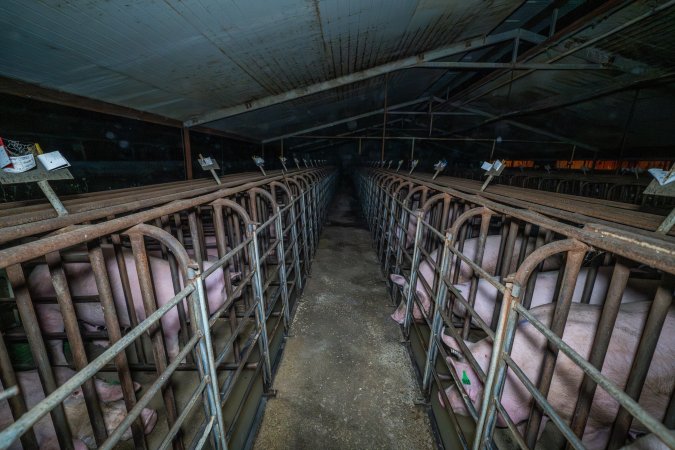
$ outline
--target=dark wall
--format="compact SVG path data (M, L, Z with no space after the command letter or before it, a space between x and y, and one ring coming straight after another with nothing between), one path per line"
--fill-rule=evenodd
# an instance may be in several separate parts
M153 184L185 179L181 130L175 127L165 126L28 99L16 96L0 94L0 137L28 143L38 142L45 152L58 149L72 165L70 169L75 180L50 182L57 194L63 195ZM213 135L191 132L191 143L193 159L193 172L195 177L209 176L199 168L196 159L199 153L217 158L224 173L246 170L255 170L250 156L260 150L258 145ZM42 198L42 194L35 184L0 186L0 200L7 201Z

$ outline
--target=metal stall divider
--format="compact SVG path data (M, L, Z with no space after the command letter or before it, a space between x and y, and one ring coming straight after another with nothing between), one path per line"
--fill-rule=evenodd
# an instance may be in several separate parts
M675 443L665 426L672 426L675 403L671 397L665 425L650 415L637 403L658 338L672 301L673 268L675 264L675 248L660 238L643 233L644 245L630 245L630 234L601 221L601 225L587 225L575 212L546 216L550 209L540 213L526 210L527 202L522 201L515 207L499 203L494 195L485 198L437 184L420 177L403 181L431 191L450 196L426 219L424 213L431 208L426 202L427 191L422 189L421 206L415 210L416 225L410 274L405 286L405 318L402 329L407 340L414 339L409 327L429 327L428 347L419 331L415 338L421 340L425 354L421 361L420 386L428 401L433 381L438 386L440 399L447 405L451 404L443 387L445 383L435 367L438 356L443 361L456 351L466 359L485 388L482 404L474 406L462 387L463 382L451 367L446 365L453 385L458 386L460 397L477 426L474 440L469 440L452 410L446 409L462 447L480 449L494 447L496 419L498 414L517 445L528 449L534 447L541 417L546 414L567 441L568 448L584 448L581 441L596 385L601 386L621 407L613 425L610 446L615 447L623 444L634 417L670 447ZM613 327L631 267L636 262L664 272L649 312L639 344L625 393L600 372L611 335L605 331ZM385 272L401 273L405 262L408 229L406 217L413 198L410 193L401 201L389 170L365 169L355 175L363 210L372 233L374 245ZM598 273L599 257L587 259L591 248L606 252L604 264L615 264L590 357L586 361L561 338L572 303L572 295L583 264L586 273L580 298L582 303L588 303ZM510 356L518 316L532 324L556 351L544 353L542 378L530 381ZM569 422L556 413L547 398L558 353L564 354L582 371L583 381L580 395ZM564 262L558 273L554 301L555 308L550 326L545 325L529 313L535 279L548 260ZM522 436L501 402L507 368L512 371L532 397L526 433ZM480 368L464 342L472 325L476 325L494 343L488 371ZM492 324L482 321L474 307L479 280L492 284L497 295ZM433 249L427 235L443 238L443 252L432 283L420 275L421 258ZM499 244L494 272L485 271L483 261L488 233L496 236ZM416 303L416 286L420 283L432 288L431 320L427 318L422 304ZM465 296L457 290L461 264L467 264L471 274ZM465 309L460 329L453 329L454 303ZM469 258L461 252L467 238L477 239L475 254ZM449 337L458 344L459 349L445 350L442 331L445 324ZM413 319L413 309L419 307L423 319L420 325ZM450 229L442 234L431 225ZM494 235L495 227L503 231ZM391 251L384 247L397 246Z
M281 179L274 179L212 189L195 198L181 199L148 210L144 202L137 213L122 203L118 208L122 216L101 215L96 211L85 211L35 224L35 233L41 233L83 220L93 222L64 230L56 235L37 237L25 244L0 250L0 265L7 269L30 345L44 384L47 398L27 412L20 395L8 398L15 423L0 432L0 449L19 439L30 448L38 444L30 428L46 414L51 413L62 448L72 448L73 442L62 406L63 400L78 386L89 383L99 371L118 371L127 416L107 436L99 432L95 437L101 448L112 448L130 427L136 448L146 448L147 444L140 418L152 399L159 394L163 397L169 428L159 447L182 448L183 427L201 397L206 416L189 447L201 448L211 439L213 447L226 449L241 411L239 406L234 417L225 423L222 406L227 403L238 375L243 369L261 370L266 390L271 385L271 371L267 323L268 317L281 317L272 333L287 331L291 311L289 303L292 288L298 294L303 285L302 271L309 271L311 248L316 248L327 209L325 204L333 194L336 177L333 171L322 168L289 175L289 185L297 188L296 196L286 187L287 204L282 207L271 201L272 214L260 228L250 220L241 205L227 198L244 192L272 200L272 195L261 187ZM76 317L73 298L68 302L68 281L59 275L63 262L84 261L91 265L100 301L104 307L105 325L111 346L89 362L84 347L75 345L76 373L66 382L57 387L21 265L39 256L50 254L53 278L60 285L56 293L68 321ZM117 262L123 298L132 317L133 311L124 252L128 252L136 265L146 319L131 320L132 327L123 333L116 314L106 260L99 239L111 241L111 259ZM236 298L251 284L255 301L242 317L256 317L254 338L261 350L261 364L248 362L252 347L245 344L240 355L236 343L242 334L246 320L237 321L233 306ZM181 323L181 334L187 321L189 333L181 337L178 353L168 360L159 320L170 310L182 308L185 302L189 313ZM184 287L160 305L156 298L149 263L151 258L168 259L174 289L180 288L175 276L181 277ZM177 404L170 380L175 370L196 370L199 374L199 384L185 404ZM205 281L219 273L225 278L224 289L228 299L217 311L209 311ZM216 352L211 331L219 317L228 310L231 329L224 348ZM234 267L244 250L249 254L249 276L235 288L224 274ZM137 400L132 375L134 370L146 371L155 366L158 376ZM12 394L17 381L3 344L0 349L3 386ZM206 234L214 232L219 259L206 264L207 250ZM151 335L154 365L148 365L143 355L142 335ZM59 254L81 243L87 243L85 260ZM278 268L264 280L262 262L275 252ZM246 238L228 252L227 238L236 239L237 222L244 226ZM185 251L183 214L187 216L190 235L189 250L194 251L194 263ZM269 226L276 227L270 247L263 255L264 231ZM8 231L7 238L30 236L30 227ZM70 322L68 338L76 343L79 333ZM275 292L265 292L276 277L279 287ZM271 311L278 298L282 306L280 315ZM228 220L238 207L245 215ZM226 357L235 352L235 364L226 363ZM218 381L218 373L227 375L221 387ZM122 235L131 243L131 253L125 246ZM128 360L135 352L139 361ZM296 271L291 282L288 270ZM218 199L229 202L223 207ZM96 409L87 404L90 413Z

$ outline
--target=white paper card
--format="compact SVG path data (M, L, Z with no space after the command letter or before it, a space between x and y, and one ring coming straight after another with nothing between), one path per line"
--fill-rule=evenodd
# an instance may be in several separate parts
M661 186L668 184L675 181L675 172L671 173L669 177L668 172L664 170L656 168L651 168L647 170L657 181Z
M495 171L499 171L501 168L503 164L502 163L500 160L496 160L493 165L493 167Z
M490 162L485 161L481 166L481 167L483 170L488 171L491 169L492 169L492 164L488 163Z
M7 167L3 168L4 171L10 173L20 173L25 172L35 167L36 163L34 158L32 154L28 154L30 155L26 155L15 157L10 157L12 167Z
M38 158L45 169L49 171L68 167L70 166L69 162L63 157L59 151L54 151L52 152L46 153L38 155Z
M4 148L4 143L0 137L0 168L3 168L8 165L11 164L11 161L5 147Z

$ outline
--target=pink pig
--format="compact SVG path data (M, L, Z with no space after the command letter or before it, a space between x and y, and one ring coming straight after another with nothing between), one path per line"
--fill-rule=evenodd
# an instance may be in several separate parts
M63 403L66 415L73 439L73 447L77 450L84 450L97 447L96 445L81 389L76 389ZM108 384L101 380L96 380L97 391L102 402L100 403L107 431L111 433L126 417L126 408L122 400L121 387ZM36 370L16 372L20 390L19 395L23 395L29 410L45 398ZM40 419L33 427L40 449L51 450L58 450L59 446L53 423L49 414ZM151 409L144 408L141 413L141 418L146 434L150 433L154 427L157 420L157 412ZM9 406L6 400L1 400L0 405L0 430L4 429L13 423ZM55 368L57 383L62 384L75 374L72 370L64 368ZM9 450L17 450L21 448L19 439L10 445ZM127 429L121 438L124 440L131 439L131 430ZM112 395L105 398L101 396L101 389ZM118 392L118 396L111 394Z
M646 301L621 305L601 373L617 386L623 388L626 383L651 303ZM652 417L663 417L668 406L675 384L675 307L671 307L666 318L639 402ZM583 377L583 371L560 351L547 399L562 418L569 423L572 417ZM600 317L601 310L600 306L572 303L563 335L565 342L584 358L588 359ZM541 372L547 341L530 323L522 322L518 326L514 340L511 357L531 380L538 380ZM604 449L615 417L620 405L602 389L598 388L594 397L583 440L584 445L591 449ZM523 424L528 418L532 397L512 371L508 369L501 402L515 424ZM483 385L470 365L464 361L457 361L451 357L447 360L463 383L463 387L476 409L480 410L483 392ZM492 342L486 338L475 343L465 342L484 373L488 371L492 349ZM455 385L445 390L452 409L460 415L469 415ZM549 304L529 310L538 319L549 327L555 305ZM443 334L443 341L451 348L459 352L460 348L453 338ZM630 429L634 432L646 432L646 428L636 419ZM505 426L504 420L498 420L498 426Z
M500 249L501 235L491 235L486 237L482 268L491 274L495 272ZM423 278L429 286L433 288L436 276L435 270L427 260L423 260L420 264L418 277ZM479 242L478 238L465 239L462 253L469 259L475 262ZM427 291L423 283L418 279L416 286L416 292L427 314L431 304L430 299L433 295ZM459 280L461 284L470 280L473 271L467 263L461 262ZM522 243L522 239L517 236L509 272L515 268ZM392 319L399 323L403 323L405 312L405 304L403 301L392 315ZM402 287L406 293L408 285L406 278L401 275L393 274L389 278L396 284ZM549 258L544 261L544 270L551 270L559 267L559 258ZM422 313L415 303L413 313L414 319L419 321L422 317ZM457 258L453 256L451 264L450 281L453 277ZM438 250L434 250L430 255L432 262L437 262ZM532 241L529 246L534 246Z
M92 296L98 294L91 265L87 263L65 263L64 268L72 296ZM128 313L116 258L112 249L104 247L103 251L119 322L121 327L129 327L131 324ZM150 255L148 259L153 279L158 308L167 303L174 295L170 267L167 261ZM160 319L169 357L173 360L179 351L179 334L180 324L177 308L172 308ZM59 304L35 304L36 311L43 332L56 333L65 331ZM35 267L28 279L28 287L33 297L54 297L55 294L47 265L42 264ZM123 249L135 311L139 321L146 318L134 257L130 250ZM206 279L205 288L208 298L210 312L214 311L226 301L225 285L222 270L217 270ZM105 322L101 303L76 303L77 318L90 328L105 327ZM67 364L60 340L52 340L47 342L51 351L53 364ZM204 269L209 267L213 264L205 260ZM239 274L230 274L233 278Z
M478 283L474 308L480 317L485 323L490 324L492 317L498 292L496 288L486 280L481 279ZM551 271L547 272L539 272L536 277L530 308L552 302L557 282L559 271ZM611 279L612 267L599 267L589 302L595 305L603 303ZM651 295L649 290L644 289L645 285L639 285L636 280L630 278L621 301L626 303L650 300ZM581 268L576 283L572 301L578 303L580 302L589 268ZM452 312L459 317L465 317L466 309L462 303L456 300ZM471 282L466 282L455 286L461 293L464 298L468 299Z

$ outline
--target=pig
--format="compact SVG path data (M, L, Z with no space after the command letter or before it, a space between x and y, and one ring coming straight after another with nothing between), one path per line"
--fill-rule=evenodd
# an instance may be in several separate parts
M63 403L66 415L73 439L73 447L77 450L84 450L97 447L88 416L81 388L77 388ZM21 395L24 396L27 408L32 408L45 398L39 379L37 371L33 370L16 373ZM47 414L40 419L33 427L39 447L44 450L58 450L59 446L51 416ZM104 401L100 403L107 431L111 433L124 419L126 415L126 409L123 401L117 399L117 401L109 402ZM157 412L151 409L145 408L140 412L145 434L152 432L157 420ZM0 430L7 428L13 421L7 400L1 400L0 405ZM62 384L72 376L72 371L56 370L55 374L58 383ZM21 448L20 440L18 440L10 445L9 450L17 450ZM131 439L131 430L127 429L122 437L123 441ZM97 380L97 392L100 382L104 382ZM111 390L116 386L108 385Z
M637 439L630 444L623 447L619 450L669 450L668 446L654 434L648 434ZM671 435L675 436L675 431L670 431Z
M622 305L619 312L602 369L602 374L621 389L625 387L651 302L637 302ZM668 312L639 401L641 406L654 417L663 417L668 406L675 384L675 305ZM560 351L547 399L558 414L569 423L572 417L583 377L583 371ZM572 303L562 338L581 356L588 359L601 313L600 306ZM547 341L528 321L521 321L517 327L511 357L531 380L538 381L541 372ZM583 440L584 445L591 449L605 449L612 425L620 405L602 389L596 390ZM532 397L519 381L512 371L508 370L501 400L503 406L516 425L527 422ZM464 389L476 409L480 410L483 392L482 383L468 362L449 357L448 362L463 384ZM486 338L475 343L465 342L483 371L487 374L492 350L492 343ZM455 385L445 390L452 409L460 415L469 415ZM555 305L549 304L530 309L531 314L546 325L550 325ZM455 352L461 352L457 342L450 336L443 334L443 342ZM632 433L648 431L639 421L634 420L631 429ZM498 419L497 426L505 426L503 419ZM445 407L443 400L439 395L440 404Z
M91 265L87 263L64 263L64 268L72 295L77 296L97 295L97 289ZM117 263L114 253L111 248L103 248L104 256L120 326L124 328L131 325L128 313ZM173 287L169 263L165 260L151 256L147 256L151 270L158 308L167 303L174 295ZM168 354L172 361L179 352L179 335L180 323L177 308L172 308L160 319ZM35 267L27 279L28 289L33 297L53 297L55 294L47 265L42 264ZM43 332L64 332L64 326L59 304L36 304L35 309ZM139 321L146 318L134 257L130 249L123 249L136 314ZM207 293L210 313L214 311L226 301L225 285L222 270L217 270L205 280L205 289ZM101 303L77 303L76 308L78 319L90 328L98 328L106 326ZM48 344L54 365L63 365L67 363L60 340L49 340ZM212 263L205 260L204 269L210 267ZM239 275L235 273L229 275L233 279Z
M491 274L495 272L500 249L501 236L497 235L486 236L485 251L484 249L482 268ZM429 286L434 287L436 273L430 263L424 259L420 264L419 277L423 277ZM478 237L465 240L462 252L469 259L475 261L479 241ZM416 292L427 313L431 304L430 295L426 290L423 283L418 280L416 286ZM460 268L459 283L470 281L473 271L468 264L462 263ZM394 321L402 324L405 313L405 304L403 301L391 316ZM557 256L544 260L544 270L552 270L560 267L560 261ZM510 269L514 271L522 242L521 238L517 236ZM407 289L407 280L401 275L391 273L390 278L393 283L403 287L405 293ZM453 256L451 260L450 280L454 277L455 266L457 258ZM413 313L417 321L422 318L422 314L415 303ZM436 263L438 256L438 248L430 254L431 261Z
M484 279L479 279L474 307L480 318L486 323L490 324L493 314L498 291L494 286ZM537 272L530 308L552 302L559 271ZM599 267L589 302L596 305L603 304L612 274L612 267ZM651 299L651 292L645 288L644 284L640 284L637 280L629 279L627 286L621 301L625 303L645 301ZM577 280L572 301L578 303L580 302L589 268L581 268ZM466 309L462 303L456 301L453 308L453 313L460 317L465 317ZM468 299L471 282L455 285L465 299Z
M390 278L393 283L402 287L404 297L395 311L390 316L394 321L400 324L404 323L406 307L406 300L410 287L406 278L401 275L391 273ZM435 278L435 271L431 264L425 259L419 264L418 278L423 278L432 289ZM431 304L430 297L423 283L418 279L416 285L416 290L418 298L422 305L425 314L428 314ZM413 319L418 321L423 319L423 315L416 301L413 305ZM438 250L434 250L430 255L431 262L437 262Z

